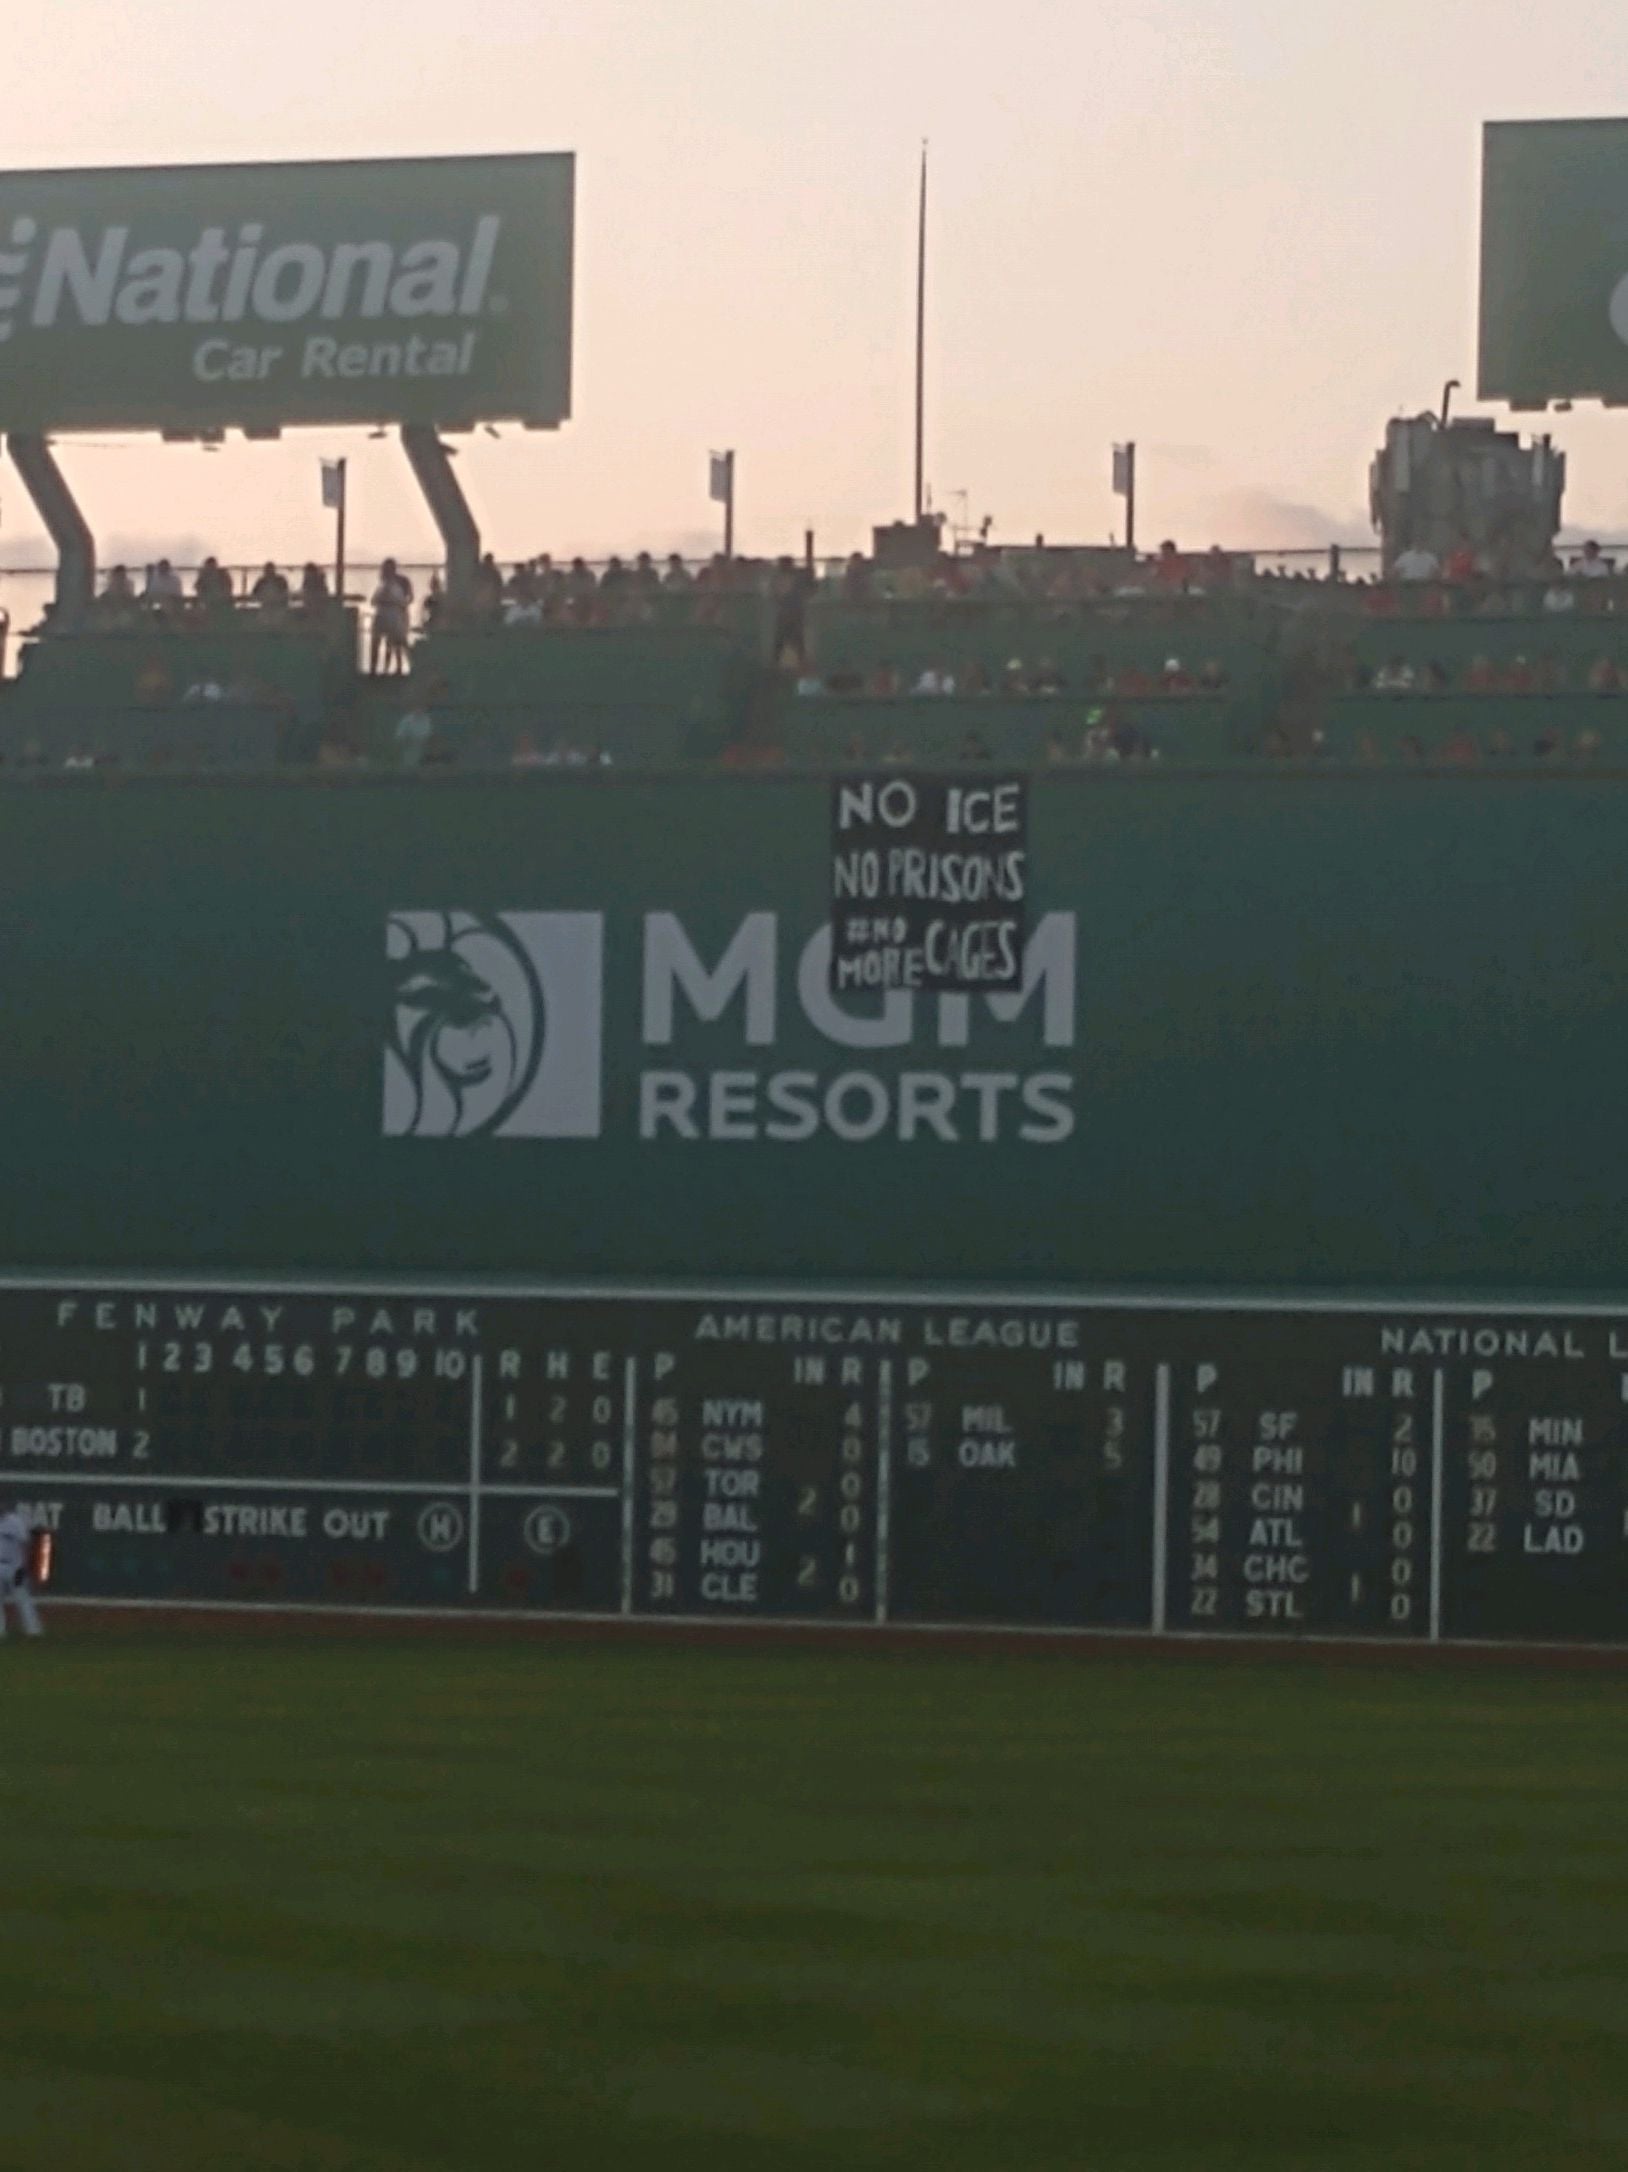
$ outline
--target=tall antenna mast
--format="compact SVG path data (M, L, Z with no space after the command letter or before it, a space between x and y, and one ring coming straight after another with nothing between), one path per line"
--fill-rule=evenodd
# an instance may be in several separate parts
M919 525L925 512L924 447L925 380L925 326L927 219L927 142L922 143L919 195L916 335L914 521Z

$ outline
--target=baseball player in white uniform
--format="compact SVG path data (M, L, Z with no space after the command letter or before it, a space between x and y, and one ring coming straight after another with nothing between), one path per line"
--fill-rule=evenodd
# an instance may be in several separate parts
M25 1637L38 1637L43 1633L40 1613L30 1587L29 1573L33 1539L32 1521L17 1504L0 1501L0 1640L7 1634L6 1614L8 1606L14 1608Z

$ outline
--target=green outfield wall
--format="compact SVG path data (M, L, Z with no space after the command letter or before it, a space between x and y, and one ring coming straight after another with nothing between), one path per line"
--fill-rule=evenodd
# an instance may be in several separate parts
M820 946L830 878L829 779L647 775L248 782L68 779L0 793L2 1260L9 1269L1038 1284L1583 1291L1628 1283L1628 776L1080 775L1037 780L1029 813L1035 900L1026 998L829 997Z

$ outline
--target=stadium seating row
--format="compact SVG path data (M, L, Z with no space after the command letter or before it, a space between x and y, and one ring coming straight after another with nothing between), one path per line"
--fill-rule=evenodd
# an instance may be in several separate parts
M358 615L337 610L325 619L87 633L32 641L19 678L0 689L0 758L9 768L109 763L256 766L344 759L399 766L705 762L743 746L755 761L1055 764L1146 760L1205 765L1270 758L1354 761L1618 759L1628 744L1628 615L1543 612L1523 617L1356 621L1318 593L1289 609L1252 594L1059 604L996 598L862 602L822 593L808 607L801 657L772 664L768 598L730 595L718 621L431 629L416 640L409 677L373 680L358 669ZM954 693L908 693L923 678Z

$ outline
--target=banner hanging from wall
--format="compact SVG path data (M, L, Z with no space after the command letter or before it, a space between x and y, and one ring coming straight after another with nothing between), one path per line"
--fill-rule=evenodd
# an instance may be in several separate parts
M980 994L1017 988L1022 978L1028 895L1028 781L1021 773L974 779L884 771L838 777L832 787L832 936L829 982L834 992L871 989Z

